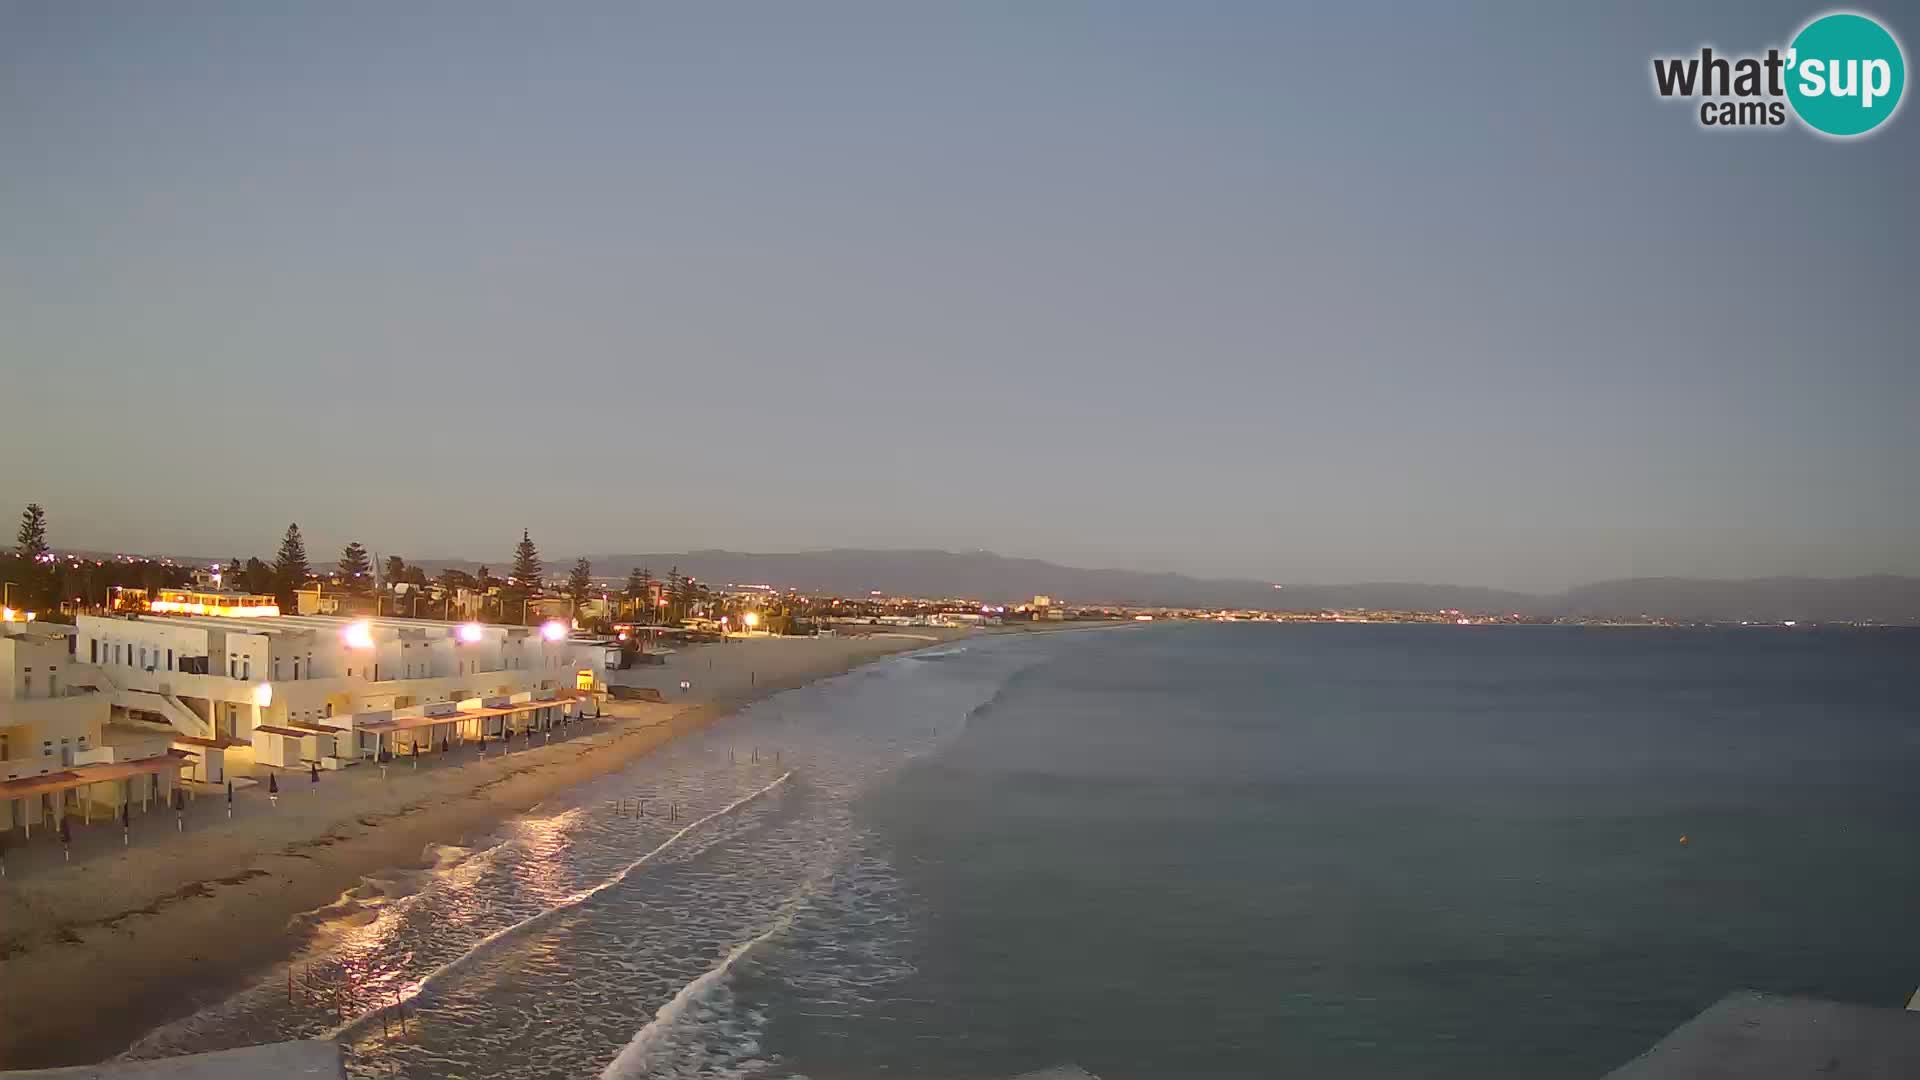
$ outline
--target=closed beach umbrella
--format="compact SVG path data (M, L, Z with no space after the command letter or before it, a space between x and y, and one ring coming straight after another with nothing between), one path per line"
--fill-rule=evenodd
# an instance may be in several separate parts
M277 777L275 774L269 774L269 792L272 794L278 794Z
M310 762L310 781L317 784L319 778L318 775L317 762Z
M232 781L230 779L226 785L226 800L229 805L233 804L234 796L234 789Z
M63 845L68 845L71 841L70 819L63 814L60 821L59 835Z

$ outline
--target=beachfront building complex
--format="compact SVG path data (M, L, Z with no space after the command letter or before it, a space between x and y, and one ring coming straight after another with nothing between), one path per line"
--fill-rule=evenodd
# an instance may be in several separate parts
M136 724L114 723L110 696L98 690L98 672L71 657L70 628L40 623L8 623L0 627L0 828L55 826L64 815L110 816L128 804L147 806L167 801L180 772L195 760L191 753L175 749L168 731Z
M603 650L600 643L573 639L558 622L534 628L404 619L281 615L265 617L135 615L128 617L82 616L77 621L73 660L96 668L113 707L136 718L162 722L189 739L254 744L256 730L351 729L351 718L439 712L487 702L551 699L572 693L584 675L590 680Z

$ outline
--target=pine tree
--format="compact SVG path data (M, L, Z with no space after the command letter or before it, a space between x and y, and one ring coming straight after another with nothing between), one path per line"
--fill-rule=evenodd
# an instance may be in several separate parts
M53 565L47 536L45 511L38 503L31 503L23 511L17 539L16 555L20 565L12 572L22 579L19 584L23 587L16 594L16 603L24 602L29 609L42 609L53 606L57 598L58 568Z
M272 568L257 557L249 557L240 573L240 588L249 593L262 595L274 592L274 574Z
M513 584L530 592L536 592L541 588L542 567L537 548L530 538L528 531L523 529L523 537L516 547L513 565L509 580Z
M638 620L641 601L646 597L646 582L639 567L632 567L621 595L628 601L631 613L630 617Z
M23 512L17 538L16 553L21 560L30 564L41 564L50 551L47 540L46 517L43 509L38 503L29 503Z
M385 561L385 574L386 582L389 586L402 582L407 576L407 567L404 559L396 555L389 555Z
M670 570L664 592L664 598L667 602L665 609L665 622L672 623L679 621L679 606L682 579L676 564Z
M571 599L577 618L577 612L585 604L591 589L591 564L586 558L582 557L576 561L569 575L567 583L568 594Z
M296 590L303 586L312 575L308 560L303 538L297 523L291 523L286 530L273 567L277 600L283 610L293 610Z
M370 559L366 550L357 540L345 546L338 562L338 569L348 588L356 591L370 588L372 568Z

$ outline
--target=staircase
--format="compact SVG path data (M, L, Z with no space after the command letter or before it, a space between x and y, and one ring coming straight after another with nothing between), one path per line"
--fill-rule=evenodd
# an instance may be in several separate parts
M214 734L212 725L171 693L136 690L120 687L104 668L91 664L84 668L74 667L74 677L77 684L91 684L96 691L107 695L112 706L131 712L137 712L155 716L178 734L210 739Z
M132 711L138 711L158 715L179 734L210 739L213 734L212 726L172 694L115 688L113 704Z

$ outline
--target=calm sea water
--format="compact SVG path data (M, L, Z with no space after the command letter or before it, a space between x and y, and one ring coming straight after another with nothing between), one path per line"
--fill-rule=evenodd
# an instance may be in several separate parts
M141 1055L332 1031L350 1044L360 1076L971 1078L1075 1061L1106 1077L1427 1076L1598 1077L1731 989L1751 988L1897 1006L1920 984L1920 844L1920 634L1901 631L1706 631L1202 624L971 641L885 662L775 699L518 820L482 846L440 852L436 869L367 884L295 970L320 988L288 1003L284 973L142 1041ZM397 996L411 1000L407 1028L367 1009Z

